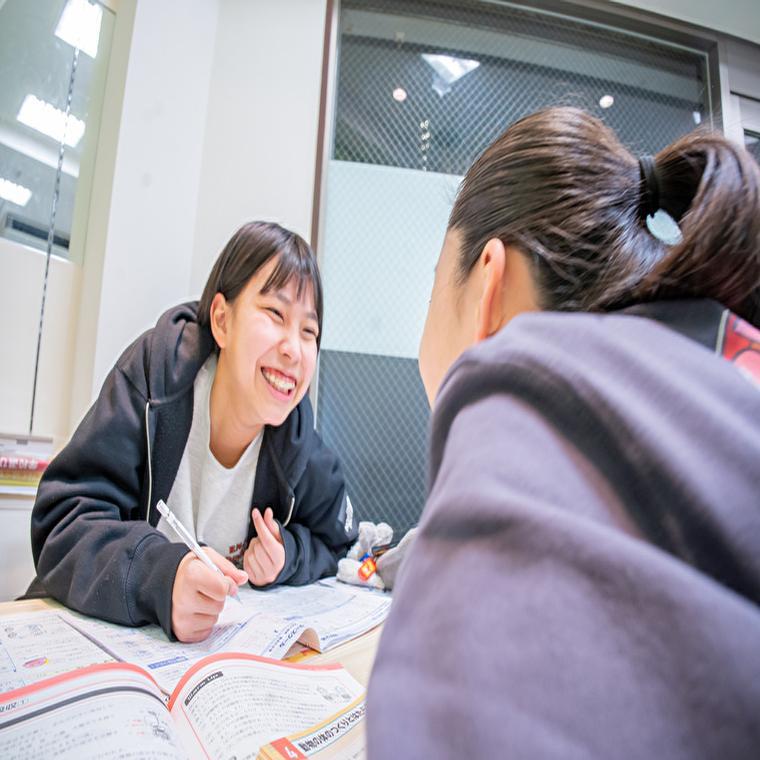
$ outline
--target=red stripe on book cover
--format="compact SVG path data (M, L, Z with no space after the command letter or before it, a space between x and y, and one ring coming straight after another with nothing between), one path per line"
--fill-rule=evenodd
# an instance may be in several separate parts
M228 661L252 660L275 665L281 667L304 671L311 670L316 671L339 670L345 669L340 663L331 663L319 665L305 665L286 662L248 653L234 652L220 652L205 657L192 665L184 674L173 690L168 702L168 706L171 711L180 692L187 682L201 669L213 663Z
M123 662L111 662L107 663L100 663L80 668L50 677L46 679L11 690L0 695L0 705L56 685L63 682L75 680L100 671L131 671L139 674L149 680L160 690L154 678L147 672L134 664Z
M43 472L46 468L49 462L44 459L35 458L23 456L5 455L0 455L0 472L8 471L35 472Z

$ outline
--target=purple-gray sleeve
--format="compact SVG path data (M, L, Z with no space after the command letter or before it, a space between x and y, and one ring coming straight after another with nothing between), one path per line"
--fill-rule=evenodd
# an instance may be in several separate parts
M371 679L368 698L368 759L466 756L479 757L643 757L667 754L668 758L749 757L760 743L760 619L751 604L710 580L699 578L691 567L641 539L638 529L595 466L533 406L504 393L461 406L441 447L442 456L416 540L397 587Z

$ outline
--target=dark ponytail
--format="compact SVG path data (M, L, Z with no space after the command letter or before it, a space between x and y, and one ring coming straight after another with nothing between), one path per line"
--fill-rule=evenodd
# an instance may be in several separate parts
M716 299L756 325L760 319L760 170L751 155L718 134L697 133L683 137L656 155L645 171L657 178L656 204L681 225L682 241L670 246L650 232L645 221L652 196L641 165L601 121L577 108L551 108L533 114L514 123L477 159L464 178L448 224L461 233L460 278L465 280L488 240L496 237L522 251L531 261L544 310L603 311L642 301L693 296Z
M760 168L747 151L718 134L702 132L684 136L656 155L656 166L660 188L660 205L679 223L684 237L680 243L666 250L639 287L638 294L641 298L676 297L685 295L704 296L717 300L754 324L760 322L760 196Z

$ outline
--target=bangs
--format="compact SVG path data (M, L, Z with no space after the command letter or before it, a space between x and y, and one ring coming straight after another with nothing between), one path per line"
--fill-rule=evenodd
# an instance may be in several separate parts
M311 287L321 335L323 311L321 281L317 266L316 259L309 247L302 240L292 239L287 244L281 247L277 255L277 263L261 289L261 293L265 293L275 290L282 290L292 281L296 282L296 293L298 300L301 300L307 288Z
M318 344L321 336L323 315L323 295L320 276L315 255L309 245L298 234L271 222L253 221L241 226L228 242L214 264L203 291L199 304L199 324L210 326L212 302L218 292L229 301L234 301L258 271L270 262L274 265L260 292L281 291L294 280L296 284L297 300L301 301L307 288L311 287L319 330L317 338Z

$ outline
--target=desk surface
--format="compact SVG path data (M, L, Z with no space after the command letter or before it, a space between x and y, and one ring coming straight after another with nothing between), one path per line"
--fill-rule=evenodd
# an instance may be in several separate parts
M316 653L307 657L299 656L290 659L312 665L334 663L340 663L347 669L356 680L366 687L377 650L382 626L378 626L359 637L345 643L326 653L322 654ZM53 599L36 599L21 601L0 603L0 616L6 615L58 609L66 609Z

